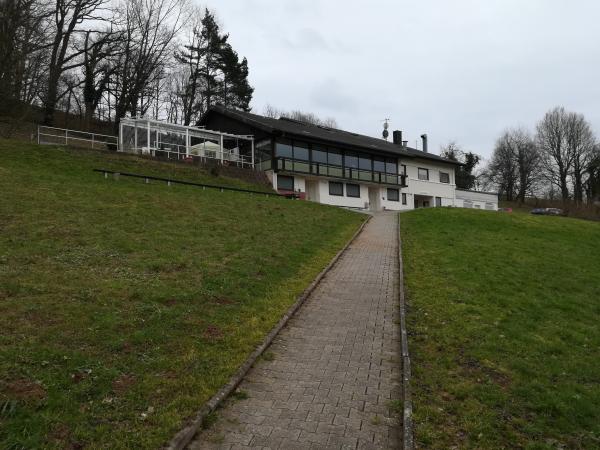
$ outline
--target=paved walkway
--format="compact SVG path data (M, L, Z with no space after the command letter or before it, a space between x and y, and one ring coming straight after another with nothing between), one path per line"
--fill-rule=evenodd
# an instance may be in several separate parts
M222 410L216 423L196 437L190 449L244 449L248 448L295 449L388 449L399 448L400 428L389 407L390 399L400 399L399 319L397 288L397 214L382 213L374 216L362 232L278 336L268 351L274 358L264 358L251 369L238 389L249 394L246 400L229 400Z

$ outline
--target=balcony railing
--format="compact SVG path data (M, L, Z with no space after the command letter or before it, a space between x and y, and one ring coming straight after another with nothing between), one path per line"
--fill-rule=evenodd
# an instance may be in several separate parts
M299 173L345 179L357 181L385 184L399 185L403 187L407 186L405 175L392 174L383 172L372 171L361 169L344 167L312 162L295 160L287 158L277 157L275 166L278 171L282 171Z

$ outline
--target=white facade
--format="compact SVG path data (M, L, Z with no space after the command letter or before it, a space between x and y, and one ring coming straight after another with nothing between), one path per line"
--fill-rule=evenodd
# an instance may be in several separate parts
M294 177L294 192L307 200L330 205L369 210L410 210L421 207L468 207L492 210L498 210L497 194L460 190L456 189L454 165L426 159L412 158L399 161L399 170L400 174L406 168L406 187L368 183L351 180L305 175L294 173L284 175ZM330 191L330 182L343 184L343 195L333 195ZM277 174L269 170L268 175L275 189L278 187ZM349 196L348 185L358 185L358 196ZM339 189L339 184L334 187ZM357 189L351 186L354 191Z

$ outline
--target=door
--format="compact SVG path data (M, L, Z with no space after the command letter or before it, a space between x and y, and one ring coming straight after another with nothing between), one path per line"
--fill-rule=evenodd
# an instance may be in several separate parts
M380 188L374 187L369 187L368 189L370 210L373 211L380 211L381 209L380 194Z

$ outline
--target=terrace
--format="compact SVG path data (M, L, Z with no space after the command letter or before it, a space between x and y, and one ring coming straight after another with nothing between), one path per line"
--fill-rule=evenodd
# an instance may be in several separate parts
M238 135L220 132L199 127L186 126L155 120L143 118L123 118L120 123L119 138L119 150L123 152L140 154L172 160L199 161L204 162L212 160L227 165L235 165L241 167L254 167L254 138L250 135Z

